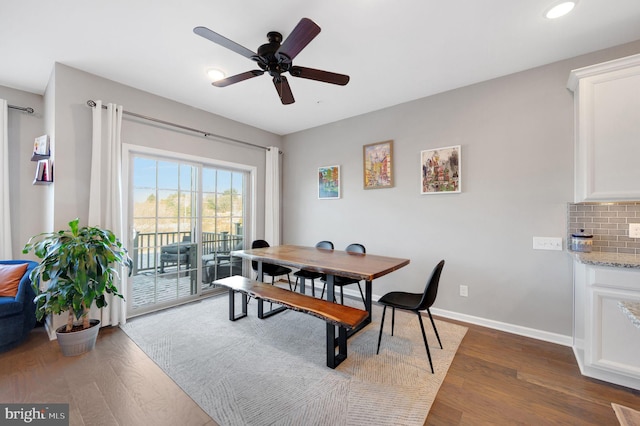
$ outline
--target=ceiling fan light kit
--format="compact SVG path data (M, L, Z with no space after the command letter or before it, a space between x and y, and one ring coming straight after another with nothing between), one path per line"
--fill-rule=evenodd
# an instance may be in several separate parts
M271 77L282 104L291 104L295 102L288 80L283 74L288 72L291 76L339 85L346 85L349 81L349 76L332 72L293 65L293 60L321 31L320 27L308 18L302 18L284 42L281 33L272 31L267 34L267 43L260 46L256 53L205 27L200 26L193 29L194 33L256 62L260 69L252 70L215 81L211 84L217 87L224 87L255 77L268 73Z
M215 82L216 81L223 79L225 77L225 73L218 69L214 68L207 71L207 74L211 80Z

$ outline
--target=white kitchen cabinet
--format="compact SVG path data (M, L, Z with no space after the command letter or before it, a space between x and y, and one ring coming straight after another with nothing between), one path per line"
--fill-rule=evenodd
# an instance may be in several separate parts
M631 388L640 390L640 327L635 323L624 306L640 303L640 269L590 265L574 260L574 338L573 347L582 374L591 377Z
M567 87L574 92L575 118L575 159L574 202L594 201L639 200L640 194L640 54L615 60L574 70L570 74Z

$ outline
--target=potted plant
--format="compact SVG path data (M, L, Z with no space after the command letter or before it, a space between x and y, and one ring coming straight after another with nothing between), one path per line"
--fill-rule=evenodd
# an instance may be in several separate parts
M99 329L99 320L90 320L88 314L93 302L99 309L108 305L104 294L109 294L123 298L113 281L118 274L115 265L127 266L131 272L132 262L126 249L112 231L94 227L79 227L79 218L69 222L69 229L51 233L42 233L32 237L24 247L23 254L32 251L41 261L30 274L35 294L36 314L39 321L47 314L60 314L68 310L67 324L56 329L56 334L63 353L68 356L77 355L93 349ZM44 281L44 287L40 288L40 280Z

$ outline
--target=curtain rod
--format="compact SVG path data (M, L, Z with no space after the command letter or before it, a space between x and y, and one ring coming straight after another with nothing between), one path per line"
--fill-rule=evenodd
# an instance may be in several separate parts
M239 140L224 136L201 130L166 121L143 115L128 111L123 110L123 114L166 125L201 134L205 137L212 137L257 148L259 148L268 151L270 148L259 145ZM92 108L97 106L96 102L92 100L88 100L87 105ZM107 107L103 104L102 108L107 110Z
M30 107L24 107L7 104L8 108L10 108L18 110L23 111L29 114L33 114L34 113L34 109Z

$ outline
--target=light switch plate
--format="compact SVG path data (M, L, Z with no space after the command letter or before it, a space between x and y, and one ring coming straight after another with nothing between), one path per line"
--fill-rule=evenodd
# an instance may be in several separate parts
M540 250L555 250L562 251L562 237L533 237L533 249Z
M630 223L629 226L629 237L632 238L640 238L640 223Z

